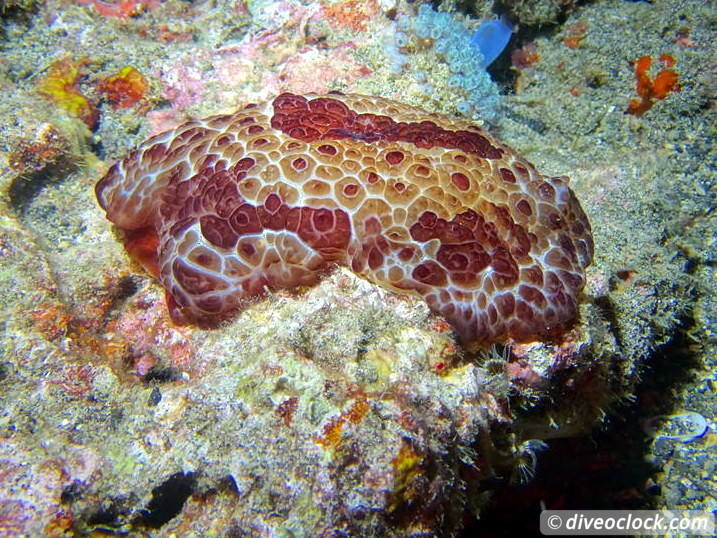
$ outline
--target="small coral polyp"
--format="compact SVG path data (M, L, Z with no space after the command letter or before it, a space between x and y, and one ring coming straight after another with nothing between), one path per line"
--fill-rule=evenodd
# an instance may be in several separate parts
M97 198L111 221L126 232L126 248L156 274L166 290L170 313L175 322L212 326L230 317L269 291L313 285L336 265L345 265L357 274L394 291L424 297L431 309L449 320L464 344L473 347L509 340L524 341L555 336L569 326L576 316L578 295L585 283L584 269L592 260L593 244L589 222L564 177L543 177L533 166L478 127L461 120L427 112L382 98L354 95L303 96L285 93L266 103L248 105L235 113L191 122L152 138L112 167L96 186Z

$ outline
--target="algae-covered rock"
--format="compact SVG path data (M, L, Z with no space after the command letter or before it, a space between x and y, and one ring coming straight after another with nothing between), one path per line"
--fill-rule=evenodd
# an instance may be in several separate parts
M495 8L498 12L506 14L516 23L522 27L541 27L552 26L564 21L567 15L574 11L578 2L574 0L498 0L495 4ZM485 2L477 2L477 4L482 4Z

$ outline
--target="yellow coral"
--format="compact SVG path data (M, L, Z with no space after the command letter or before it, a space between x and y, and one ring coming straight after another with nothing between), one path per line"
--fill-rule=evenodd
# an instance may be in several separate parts
M86 58L76 61L65 59L54 62L50 67L48 74L38 88L39 93L50 100L71 115L80 119L91 128L95 126L99 117L99 113L94 105L80 91L78 85L81 69L87 62Z
M415 498L418 494L414 486L415 481L424 471L422 467L423 458L415 449L410 442L404 439L398 455L394 458L392 462L394 473L394 487L391 496L391 501L389 505L389 511L394 512L401 506Z

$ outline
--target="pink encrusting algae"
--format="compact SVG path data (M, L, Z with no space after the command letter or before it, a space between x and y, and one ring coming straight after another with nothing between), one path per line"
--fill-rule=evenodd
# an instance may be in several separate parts
M283 94L268 103L247 106L237 112L192 122L152 138L112 168L96 186L96 194L109 219L128 232L126 246L165 286L170 313L176 321L210 326L234 314L266 291L312 285L337 264L390 289L422 296L432 309L450 321L463 341L470 346L511 339L522 341L559 334L576 318L578 294L585 284L584 269L592 261L593 247L590 224L564 178L542 176L526 161L475 125L375 97L333 94L329 96Z

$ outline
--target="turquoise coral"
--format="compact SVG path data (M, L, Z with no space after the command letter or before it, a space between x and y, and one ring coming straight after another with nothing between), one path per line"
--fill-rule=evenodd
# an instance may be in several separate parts
M485 69L492 59L484 57L481 46L477 46L474 33L469 30L463 22L445 12L436 12L429 6L424 4L419 7L416 19L400 19L399 26L402 30L413 32L419 39L432 41L434 49L445 61L451 73L448 83L462 90L465 96L457 105L457 109L466 116L479 118L494 122L498 115L501 99L499 89ZM489 53L493 56L494 52Z

